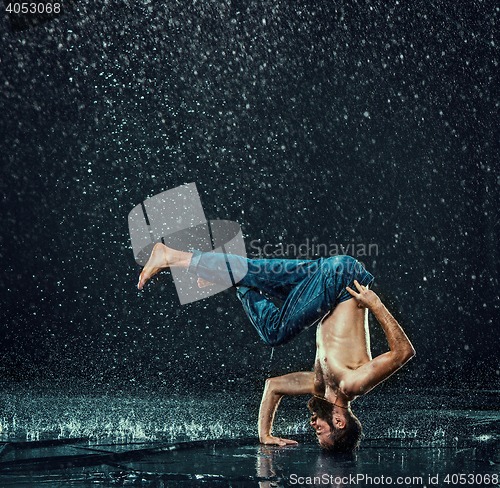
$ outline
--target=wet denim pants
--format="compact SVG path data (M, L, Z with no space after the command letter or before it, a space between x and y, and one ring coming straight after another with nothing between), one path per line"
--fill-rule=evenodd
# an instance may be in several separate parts
M253 260L230 254L206 253L194 251L188 272L211 282L230 286L234 284L238 287L237 295L243 306L247 315L261 337L269 345L274 346L286 343L306 329L314 325L339 303L351 298L345 286L355 289L354 279L364 286L370 284L374 279L356 259L343 255L314 260L268 259ZM257 290L284 301L280 309Z

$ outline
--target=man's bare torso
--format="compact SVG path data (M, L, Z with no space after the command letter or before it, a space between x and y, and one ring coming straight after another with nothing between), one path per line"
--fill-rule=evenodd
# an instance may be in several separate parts
M317 329L316 337L317 345L317 350L315 362L315 373L314 390L317 395L327 396L330 391L336 392L339 388L349 397L349 382L355 375L355 370L371 360L370 341L368 326L368 310L364 308L358 308L356 300L350 299L339 304L330 315L323 319Z

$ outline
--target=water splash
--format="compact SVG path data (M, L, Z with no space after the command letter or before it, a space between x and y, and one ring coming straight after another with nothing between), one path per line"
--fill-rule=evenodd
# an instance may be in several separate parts
M0 441L31 441L47 439L86 438L96 440L104 438L109 439L113 442L144 442L162 440L173 442L179 441L244 437L255 434L255 422L251 411L237 402L231 403L226 396L212 395L208 398L198 399L177 396L168 398L162 398L158 396L126 396L114 395L92 396L42 395L22 392L18 394L2 394L2 402L5 406L0 423Z

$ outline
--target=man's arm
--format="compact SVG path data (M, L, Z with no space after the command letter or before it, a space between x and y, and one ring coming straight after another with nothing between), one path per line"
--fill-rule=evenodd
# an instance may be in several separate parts
M381 325L385 333L389 345L390 351L375 358L353 372L349 382L349 392L355 395L360 395L364 394L393 374L415 355L415 350L402 328L373 291L355 281L356 287L359 293L357 293L348 287L346 289L358 301L358 307L364 307L370 309Z
M260 406L258 424L259 439L262 444L274 444L283 446L289 444L294 446L297 442L272 436L271 432L275 414L282 397L285 395L293 396L307 394L313 394L315 372L297 372L288 374L283 376L267 379Z

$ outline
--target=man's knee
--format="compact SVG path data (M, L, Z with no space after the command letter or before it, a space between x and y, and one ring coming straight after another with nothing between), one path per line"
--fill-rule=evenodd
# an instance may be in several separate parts
M352 272L353 269L356 262L354 258L344 255L334 256L329 258L325 258L321 264L321 270L323 274L331 275L335 274L337 275L341 275Z

